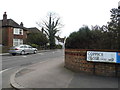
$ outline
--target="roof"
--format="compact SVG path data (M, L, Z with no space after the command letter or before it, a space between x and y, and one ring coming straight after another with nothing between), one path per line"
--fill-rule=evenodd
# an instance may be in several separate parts
M55 36L58 41L64 43L64 41L66 37L62 38L58 37L60 36Z
M34 27L30 28L27 28L30 34L31 33L41 33L41 32L38 28Z
M20 25L13 20L11 19L7 19L7 21L6 25L3 25L2 23L2 27L9 27L20 28L26 30L28 29ZM0 23L2 21L3 24L3 21L4 20L0 20Z

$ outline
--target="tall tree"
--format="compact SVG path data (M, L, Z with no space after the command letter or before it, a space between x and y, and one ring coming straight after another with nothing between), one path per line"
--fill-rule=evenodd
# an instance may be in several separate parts
M79 31L71 33L67 39L66 42L65 46L67 47L65 48L72 48L75 49L73 48L80 49L90 49L91 47L90 48L92 38L91 35L91 30L87 27L89 26L84 26L80 28Z
M42 27L42 31L45 32L49 39L50 49L54 49L56 45L55 42L55 40L56 34L61 30L59 29L63 26L60 21L60 17L56 16L58 15L54 13L49 13L48 18L48 19L43 21L41 25L41 23L37 23L38 25L38 26Z
M111 21L108 23L108 27L109 33L111 37L112 47L110 48L115 49L120 49L120 18L119 20L120 16L120 10L116 8L114 8L110 10L111 14L111 19L110 17Z

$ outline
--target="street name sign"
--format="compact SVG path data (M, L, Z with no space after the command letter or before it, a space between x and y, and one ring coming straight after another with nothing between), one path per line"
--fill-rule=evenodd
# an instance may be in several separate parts
M95 51L87 51L87 61L99 62L103 62L116 63L120 63L120 52L109 52Z

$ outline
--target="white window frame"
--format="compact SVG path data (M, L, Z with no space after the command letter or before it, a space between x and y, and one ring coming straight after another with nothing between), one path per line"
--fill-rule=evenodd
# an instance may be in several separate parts
M18 28L14 28L14 30L13 34L18 35L23 35L23 29Z
M13 46L15 46L23 44L23 39L13 39Z

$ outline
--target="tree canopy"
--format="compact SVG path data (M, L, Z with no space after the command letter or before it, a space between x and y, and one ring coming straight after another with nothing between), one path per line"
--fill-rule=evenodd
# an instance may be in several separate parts
M48 43L48 39L47 39L46 35L41 32L39 33L31 33L28 35L27 42L31 44L37 44L39 46L43 46L47 44Z
M116 8L114 8L110 10L111 14L111 19L110 17L111 21L106 25L104 25L101 27L97 25L96 26L92 26L91 30L89 27L88 29L88 26L84 26L79 29L79 31L71 33L67 39L66 42L65 46L66 48L79 49L116 49L116 50L120 49L120 10Z
M60 29L62 26L61 22L60 21L60 17L59 17L54 13L49 13L48 18L48 19L43 21L41 25L41 23L37 23L41 28L42 26L42 32L43 32L47 35L49 39L50 49L54 49L56 45L55 43L55 39L56 35L60 30Z

